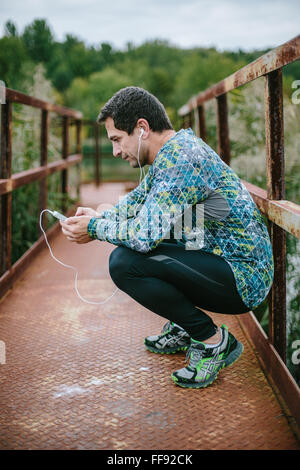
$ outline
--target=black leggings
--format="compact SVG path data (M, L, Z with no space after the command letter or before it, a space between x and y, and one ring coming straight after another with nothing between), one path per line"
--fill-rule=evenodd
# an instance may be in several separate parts
M242 301L236 287L235 280L230 266L222 257L199 250L188 250L176 244L163 242L154 250L145 254L120 246L111 253L109 263L110 275L115 284L123 291L143 306L155 313L179 325L186 330L193 339L203 341L214 335L216 331L216 326L212 320L201 308L217 313L230 314L238 314L250 311Z

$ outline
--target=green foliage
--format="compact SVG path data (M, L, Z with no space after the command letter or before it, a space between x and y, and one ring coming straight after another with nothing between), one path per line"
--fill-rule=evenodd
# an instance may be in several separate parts
M28 54L35 63L43 62L46 63L51 59L54 49L54 39L51 31L45 19L35 19L30 25L26 26L22 36L22 39Z
M9 36L5 36L0 39L0 79L4 81L7 87L12 88L16 88L20 89L19 85L21 84L22 78L22 74L24 73L25 65L30 60L28 59L24 44L20 38L15 36L7 37Z
M4 28L4 32L5 36L10 37L14 37L18 36L17 28L15 24L10 20L8 21L7 21Z
M130 79L124 75L120 74L110 67L106 67L103 71L92 74L88 80L81 78L76 78L72 83L65 96L66 105L76 109L79 109L83 112L85 117L90 119L95 120L100 111L100 107L118 90L132 83Z
M38 219L37 215L39 211L38 200L39 195L37 182L17 189L13 192L12 203L12 263L15 263L32 245L38 238Z
M0 41L0 78L9 86L24 92L23 78L30 78L34 64L43 63L47 77L58 92L62 93L61 100L65 105L71 105L84 111L85 117L95 119L101 106L107 98L119 88L129 85L134 85L144 87L157 96L164 104L173 120L175 127L179 127L180 123L177 116L177 109L193 95L217 82L258 57L266 51L244 52L240 50L236 52L231 51L219 52L214 48L204 48L182 49L165 40L154 39L137 46L127 43L127 50L117 51L107 42L94 46L88 46L74 34L67 34L64 40L60 42L56 41L46 19L38 18L26 26L22 34L18 34L15 24L10 20L6 22L4 36ZM286 87L290 87L291 81L299 76L299 62L286 67Z
M191 98L191 96L202 90L203 90L216 83L245 65L245 60L234 61L213 49L208 51L196 50L186 55L183 61L180 75L177 77L174 96L175 101L174 106L178 105L178 100L183 104Z

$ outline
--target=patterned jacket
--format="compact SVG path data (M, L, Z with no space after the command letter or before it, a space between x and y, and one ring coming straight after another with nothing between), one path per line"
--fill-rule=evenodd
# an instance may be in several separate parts
M88 228L90 237L126 247L144 253L154 250L164 239L172 238L180 245L184 245L186 249L200 249L222 257L229 263L235 278L237 289L244 303L250 309L256 307L264 300L270 289L273 281L273 261L272 248L267 228L261 214L249 193L239 178L203 140L196 137L191 129L178 131L158 152L146 176L139 186L122 198L116 206L102 213L100 217L91 219Z

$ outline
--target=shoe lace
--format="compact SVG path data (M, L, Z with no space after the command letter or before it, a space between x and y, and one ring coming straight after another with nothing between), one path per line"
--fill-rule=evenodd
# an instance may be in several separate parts
M172 325L170 321L168 321L163 327L161 331L161 333L164 333L171 329Z
M201 349L197 348L197 345L195 345L191 344L188 350L186 355L185 362L188 362L189 358L190 360L189 366L192 368L195 368L198 362L203 358L205 351L205 349Z

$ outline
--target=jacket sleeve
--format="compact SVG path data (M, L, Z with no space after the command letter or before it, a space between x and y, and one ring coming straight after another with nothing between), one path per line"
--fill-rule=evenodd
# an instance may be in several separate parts
M125 207L126 200L122 206L122 212L119 204L118 212L113 213L110 218L96 218L91 220L88 229L89 234L93 238L109 242L118 245L123 245L134 250L146 253L156 248L159 243L169 235L172 228L178 220L181 220L184 210L205 199L207 191L205 186L199 179L198 175L191 170L191 166L189 162L184 162L180 164L176 164L166 168L156 168L152 177L152 184L148 191L147 196L142 202L140 211L133 215L132 207Z
M151 179L149 173L148 173L142 182L133 190L125 196L121 198L117 204L113 207L104 211L100 216L93 219L97 220L102 219L108 219L115 220L117 216L125 211L129 217L134 217L141 207L146 197L149 190L150 184Z

